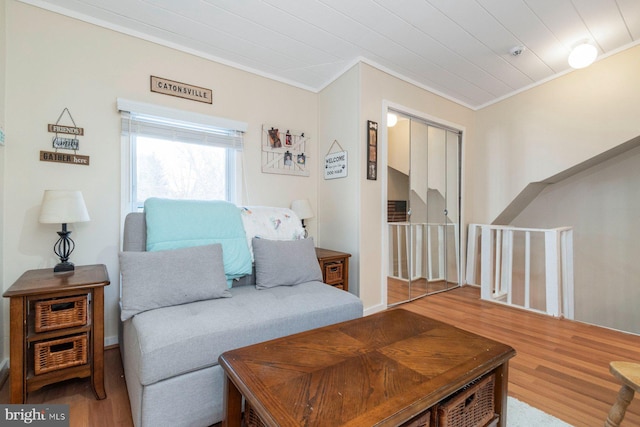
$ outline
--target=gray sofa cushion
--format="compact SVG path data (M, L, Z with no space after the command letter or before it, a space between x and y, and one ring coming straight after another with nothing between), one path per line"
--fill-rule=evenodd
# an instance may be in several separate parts
M313 238L297 240L280 241L256 238L252 238L252 242L255 262L255 272L256 288L265 289L280 286L290 286L311 281L323 281L322 273L316 256Z
M121 252L119 256L122 279L122 306L121 317L123 321L138 313L157 308L203 300L230 296L224 270L221 244L215 244L174 250L151 252Z
M275 338L355 318L361 317L363 310L362 302L356 296L319 282L309 282L300 285L259 290L252 285L231 288L232 298L203 301L142 312L126 322L125 327L137 336L138 345L127 348L127 352L136 352L128 356L136 359L138 377L141 384L148 385L171 377L217 364L220 354L229 350Z

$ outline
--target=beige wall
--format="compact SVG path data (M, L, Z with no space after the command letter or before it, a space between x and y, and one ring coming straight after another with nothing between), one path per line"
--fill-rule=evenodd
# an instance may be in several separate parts
M477 142L468 146L467 156L474 160L467 163L468 222L491 223L529 183L540 181L552 176L640 135L638 108L640 101L640 45L597 62L588 68L569 74L477 112ZM575 315L577 320L639 333L637 302L639 293L637 260L640 255L638 217L638 174L632 170L624 174L617 169L623 167L638 168L637 154L626 153L606 168L602 165L547 189L513 223L525 227L574 226L575 278Z
M360 183L360 190L358 195L360 216L353 220L355 226L359 227L359 258L365 261L359 266L360 296L364 303L365 309L371 312L386 308L385 292L386 280L383 273L387 258L386 249L383 245L383 234L386 234L386 166L387 156L386 111L383 112L383 104L388 104L401 111L412 113L443 123L463 128L466 139L470 144L473 138L474 111L393 77L366 64L361 65L361 86L360 121L356 124L360 130L358 157L360 169L357 176ZM366 136L365 129L367 120L377 121L380 126L378 134L378 179L374 181L366 180Z
M250 128L245 136L245 183L244 204L288 207L293 199L306 197L316 209L318 173L316 159L318 154L317 95L184 53L14 1L6 0L7 59L6 64L6 120L7 140L5 149L0 148L5 157L4 177L11 183L10 191L5 193L4 226L5 268L2 273L4 291L27 269L53 267L56 262L52 249L59 226L39 224L37 219L43 191L49 188L66 188L82 190L91 218L90 222L70 225L77 246L71 260L77 264L104 263L107 267L113 284L106 288L105 333L108 343L115 342L117 333L118 271L117 253L120 247L120 117L114 106L118 97L247 122ZM263 123L289 127L303 131L311 137L309 157L310 178L261 173L260 156L261 127ZM47 133L47 123L54 123L65 107L69 109L77 125L84 128L85 134L80 140L80 154L90 156L91 166L79 166L38 161L39 151L50 149L51 134ZM149 92L150 74L213 89L214 102L210 105ZM8 302L5 298L2 334L8 336ZM308 221L311 236L317 235L317 219ZM6 340L4 350L8 354Z
M356 65L320 93L318 97L319 121L322 125L319 130L318 166L320 170L318 177L318 205L319 235L318 246L350 253L349 291L359 296L359 271L360 259L358 218L360 217L358 198L360 181L359 180L360 161L359 154L360 123L359 106L360 95L359 82L359 72L360 66ZM334 151L347 151L347 177L325 180L323 172L324 160L330 149ZM335 140L339 145L332 146Z
M475 143L468 145L467 157L471 160L466 167L468 203L467 217L470 222L491 223L529 183L543 180L639 135L638 105L640 98L640 45L622 52L600 61L585 69L576 71L478 111L476 115L477 133Z
M565 180L547 187L512 223L516 226L536 228L551 228L569 225L573 227L574 257L575 319L589 323L640 334L640 311L637 306L640 299L640 287L638 279L640 275L640 246L638 242L640 228L640 146L624 153ZM540 265L540 274L544 277L544 266Z
M5 72L6 66L6 5L4 1L0 5L0 129L5 130L5 114L6 104L5 100L6 86ZM4 220L5 181L5 149L3 145L0 145L0 289L4 289ZM4 341L4 333L0 332L0 370L2 370L5 358ZM0 320L4 319L4 304L0 303Z

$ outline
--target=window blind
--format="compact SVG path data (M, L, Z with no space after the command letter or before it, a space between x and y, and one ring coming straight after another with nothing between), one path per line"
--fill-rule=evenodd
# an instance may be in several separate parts
M246 124L193 113L145 104L129 102L125 103L118 100L118 107L121 113L121 127L123 136L142 136L196 144L200 144L234 149L239 151L243 150L243 130L222 127L230 124L237 128L246 128ZM216 121L220 122L224 126L216 125Z

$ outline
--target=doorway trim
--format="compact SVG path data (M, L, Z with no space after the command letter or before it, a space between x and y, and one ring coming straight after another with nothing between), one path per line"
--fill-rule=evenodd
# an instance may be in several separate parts
M378 138L378 158L379 162L378 175L381 180L382 189L381 218L386 219L381 222L382 226L380 232L382 237L381 254L381 278L380 282L383 307L388 308L387 282L388 272L389 246L386 216L387 218L388 178L388 139L387 116L390 110L461 132L460 151L460 204L459 208L460 222L459 248L460 252L459 257L458 276L460 285L466 283L465 269L466 261L466 244L467 234L465 218L465 193L464 178L466 127L461 125L388 100L382 99L382 119L379 127Z

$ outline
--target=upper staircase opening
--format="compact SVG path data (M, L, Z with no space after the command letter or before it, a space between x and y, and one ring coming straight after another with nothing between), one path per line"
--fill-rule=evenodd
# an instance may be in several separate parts
M515 227L549 229L568 226L573 228L574 268L574 314L576 320L633 333L640 334L640 312L637 308L637 303L640 299L640 227L640 135L618 146L542 181L529 184L491 224Z

